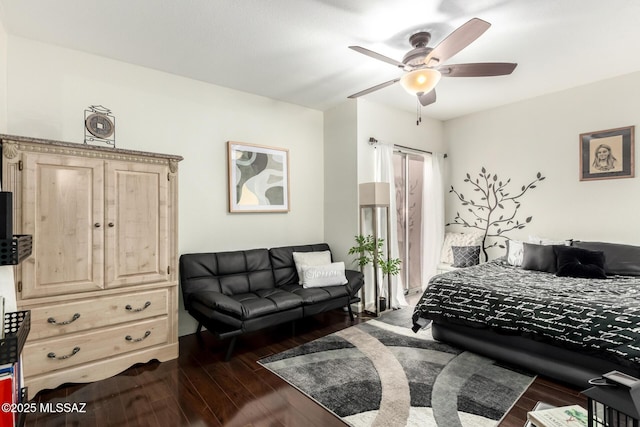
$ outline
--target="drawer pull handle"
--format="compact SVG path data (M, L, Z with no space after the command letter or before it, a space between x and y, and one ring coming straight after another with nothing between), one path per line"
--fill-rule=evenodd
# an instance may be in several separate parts
M143 307L134 309L131 305L126 305L125 308L127 311L134 312L139 312L144 310L150 306L151 304L151 302L150 301L146 301Z
M58 325L60 326L69 324L75 321L79 318L80 318L80 314L76 312L70 320L60 322L56 321L56 319L52 317L48 318L48 323Z
M142 341L148 337L151 333L151 331L146 331L143 337L134 339L129 335L128 335L124 338L128 341L133 342L138 342Z
M53 359L62 360L67 359L73 356L79 352L80 351L80 347L75 347L72 351L72 353L70 354L58 357L57 357L55 353L53 352L48 353L47 357Z

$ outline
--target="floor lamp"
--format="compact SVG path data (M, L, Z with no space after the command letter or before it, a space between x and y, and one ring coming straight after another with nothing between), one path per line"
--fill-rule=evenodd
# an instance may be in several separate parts
M386 233L387 261L391 257L390 249L390 184L386 182L371 182L359 184L360 225L361 234L364 235L364 231L365 219L364 214L366 209L371 209L372 213L372 224L374 243L377 248L379 238L378 233L378 208L384 208L386 211ZM379 317L380 311L379 287L378 282L378 264L377 257L374 256L373 263L374 285L374 297L375 315ZM387 307L389 309L391 302L391 277L387 274L388 284ZM362 297L363 303L366 309L366 285L362 287Z

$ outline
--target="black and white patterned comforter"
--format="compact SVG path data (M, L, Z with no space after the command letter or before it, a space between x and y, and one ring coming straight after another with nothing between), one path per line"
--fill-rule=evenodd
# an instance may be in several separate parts
M624 276L611 276L606 279L587 279L559 277L549 273L526 270L512 266L501 260L496 260L481 265L457 270L433 277L413 313L414 330L424 323L423 319L439 320L477 327L488 327L499 332L517 334L592 354L596 353L602 357L626 364L640 364L640 277Z

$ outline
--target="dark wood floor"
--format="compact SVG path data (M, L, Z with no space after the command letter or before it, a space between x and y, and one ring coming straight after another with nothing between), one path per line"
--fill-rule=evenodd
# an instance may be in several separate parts
M343 426L347 425L300 392L256 363L260 359L345 328L351 325L348 315L340 309L297 322L295 336L287 326L271 329L240 338L233 359L224 363L224 343L217 342L209 333L203 331L201 343L194 335L180 337L180 357L176 360L163 363L154 362L135 366L114 377L94 383L62 386L54 390L40 392L31 400L37 404L49 402L86 403L86 413L51 413L39 412L27 415L26 426L76 426L80 427L101 426L240 426L291 426L320 427ZM585 405L585 401L576 391L539 377L512 409L500 425L504 427L523 427L527 413L539 399L555 405L578 404ZM358 318L356 323L367 319Z

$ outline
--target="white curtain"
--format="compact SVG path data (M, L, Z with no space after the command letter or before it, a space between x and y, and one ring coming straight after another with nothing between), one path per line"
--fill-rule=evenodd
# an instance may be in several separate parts
M444 154L438 153L434 153L429 156L425 156L424 167L423 206L423 256L422 271L423 277L422 284L422 288L425 289L430 278L436 274L440 258L442 245L444 238L444 189L443 184Z
M390 185L390 206L389 210L390 214L390 241L385 243L390 245L391 253L391 258L399 258L399 253L397 233L397 211L395 191L395 183L393 165L393 155L394 147L392 144L376 143L375 168L375 182L388 182ZM400 308L408 305L404 295L404 288L400 275L391 276L392 284L392 295L387 299L390 303L390 308ZM387 277L380 281L381 287L381 294L386 295L387 283ZM380 236L386 236L386 221L381 221L381 231Z

